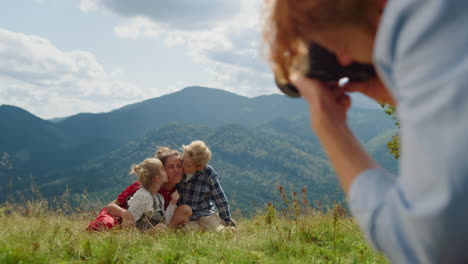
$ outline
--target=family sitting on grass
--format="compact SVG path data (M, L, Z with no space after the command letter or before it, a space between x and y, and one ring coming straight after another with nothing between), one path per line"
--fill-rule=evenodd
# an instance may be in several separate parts
M183 147L182 159L179 151L165 147L160 147L157 151L155 157L146 159L138 165L132 165L130 173L137 174L138 181L129 186L112 202L100 211L99 215L88 225L87 230L92 231L108 230L116 226L127 227L135 227L144 232L153 233L163 231L168 229L199 230L222 232L227 230L236 231L235 223L231 218L229 207L225 194L217 178L216 172L208 163L211 158L211 150L201 141L194 141Z

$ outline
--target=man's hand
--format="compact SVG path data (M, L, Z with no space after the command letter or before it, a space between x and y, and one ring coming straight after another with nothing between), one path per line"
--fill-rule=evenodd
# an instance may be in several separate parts
M355 178L361 173L366 170L378 166L367 153L359 141L353 134L346 121L346 114L351 104L350 98L346 93L344 87L339 87L337 83L330 84L307 78L301 75L293 75L290 78L301 94L308 103L312 127L315 132L335 171L345 192L348 193L350 187Z
M290 77L291 80L298 89L303 97L309 105L309 108L312 126L317 133L320 131L327 130L335 128L339 124L346 124L346 114L351 104L350 97L345 92L343 88L339 87L337 83L326 83L316 80L307 78L299 74L295 74Z
M383 83L379 77L363 82L359 82L349 83L344 86L346 92L359 92L381 103L388 104L394 106L396 105L396 101L392 95Z

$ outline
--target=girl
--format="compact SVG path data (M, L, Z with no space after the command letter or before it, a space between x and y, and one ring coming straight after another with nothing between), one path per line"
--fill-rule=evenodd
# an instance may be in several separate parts
M162 184L167 183L167 176L162 163L160 160L153 158L149 158L137 165L133 165L130 172L137 175L142 187L132 196L128 202L128 212L132 217L137 228L143 231L153 232L161 230L166 228L173 214L176 207L175 203L179 199L178 194L169 205L165 211L164 208L164 198L158 192Z

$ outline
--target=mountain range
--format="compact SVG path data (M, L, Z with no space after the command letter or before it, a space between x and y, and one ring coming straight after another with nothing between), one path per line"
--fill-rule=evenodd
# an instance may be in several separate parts
M89 197L110 202L124 187L136 179L128 175L130 165L154 154L156 146L170 146L177 149L195 139L204 140L213 152L212 164L218 172L222 184L235 209L250 212L270 201L278 201L279 195L274 189L281 185L290 191L299 191L306 186L309 199L330 204L335 200L344 201L344 196L337 183L335 175L310 128L307 106L302 99L294 99L278 94L248 98L221 90L202 87L187 87L181 91L130 105L105 113L83 113L55 120L44 120L18 107L7 105L0 106L0 153L8 153L12 168L0 168L0 202L19 194L26 195L31 189L31 183L35 184L44 197L55 197L67 190L78 195L86 192ZM386 143L397 130L392 119L379 108L360 108L355 106L348 113L350 126L363 144L383 166L394 172L397 170L397 163L386 148Z

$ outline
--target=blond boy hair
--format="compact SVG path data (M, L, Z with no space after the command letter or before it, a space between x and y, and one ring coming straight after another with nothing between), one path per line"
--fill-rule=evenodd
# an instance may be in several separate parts
M211 151L206 145L203 141L198 140L194 140L196 141L192 141L189 145L184 145L182 146L183 150L183 156L188 155L193 161L195 167L203 167L207 165L211 159L211 155L212 155Z

